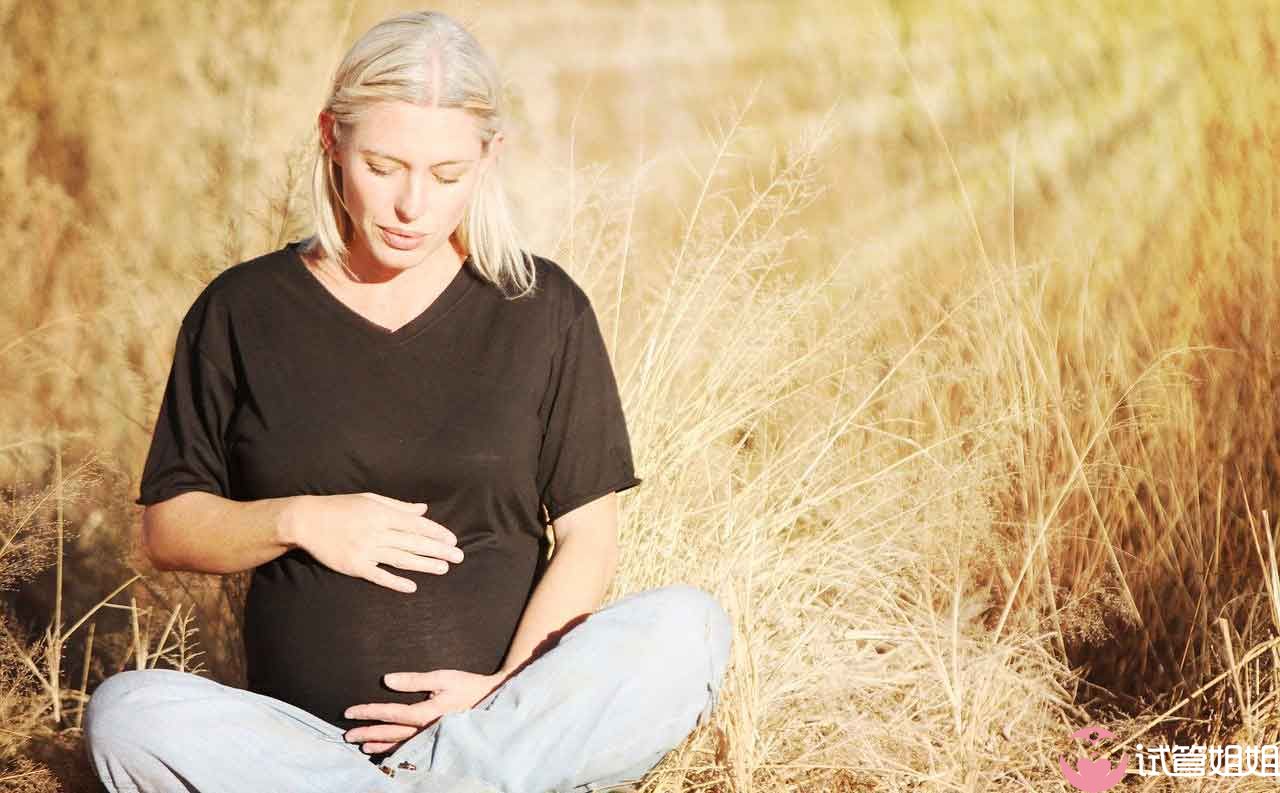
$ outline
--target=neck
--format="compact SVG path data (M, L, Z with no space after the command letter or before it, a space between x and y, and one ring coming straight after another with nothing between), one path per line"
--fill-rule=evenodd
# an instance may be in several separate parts
M334 278L353 286L364 285L389 285L393 282L401 286L408 286L410 282L423 283L452 277L465 259L465 255L455 237L450 237L448 246L442 246L427 257L404 267L386 267L370 255L366 247L359 245L349 245L346 264L326 258L317 246L313 246L309 255L312 265Z

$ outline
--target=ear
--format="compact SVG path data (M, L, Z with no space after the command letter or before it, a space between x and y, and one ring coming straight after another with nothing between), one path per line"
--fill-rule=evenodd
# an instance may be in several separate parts
M335 141L333 131L334 117L328 111L321 111L318 115L317 120L321 143L325 150L332 158L334 155Z
M495 166L502 152L505 142L505 134L498 131L490 141L486 152L483 158L483 165L486 170Z

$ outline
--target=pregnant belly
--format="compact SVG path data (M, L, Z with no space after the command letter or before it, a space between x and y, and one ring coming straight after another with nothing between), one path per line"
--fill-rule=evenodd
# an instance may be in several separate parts
M418 583L416 592L404 593L333 571L297 549L255 569L246 602L244 624L248 689L294 704L345 730L363 724L341 716L348 706L370 702L419 702L428 694L392 691L383 684L383 675L390 672L454 669L483 674L493 674L502 664L529 595L537 559L537 543L514 550L484 541L464 545L465 559L441 576L382 565L387 571Z

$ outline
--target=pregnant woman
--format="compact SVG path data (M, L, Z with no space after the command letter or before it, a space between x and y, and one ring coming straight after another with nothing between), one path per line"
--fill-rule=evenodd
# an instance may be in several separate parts
M226 269L203 289L183 319L140 488L144 548L157 569L253 574L243 617L248 687L241 689L170 668L113 674L96 688L85 715L86 746L97 774L109 791L232 793L415 791L435 793L538 793L598 790L638 781L710 714L718 699L730 649L731 620L711 594L683 583L637 592L599 608L617 563L617 493L640 484L608 353L589 297L560 266L519 247L495 167L503 141L498 76L474 38L445 14L421 12L387 18L359 39L338 66L318 121L314 235ZM547 523L556 546L548 563Z

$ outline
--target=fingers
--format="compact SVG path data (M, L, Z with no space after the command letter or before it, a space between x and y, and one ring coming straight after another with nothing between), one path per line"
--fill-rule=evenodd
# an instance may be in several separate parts
M366 497L370 498L393 508L407 512L416 515L422 515L428 508L428 504L424 502L409 502L396 499L376 493L366 492L360 494Z
M389 524L388 528L398 531L438 540L449 545L457 545L457 536L442 524L427 518L419 516L399 516Z
M415 726L396 724L379 724L359 727L348 731L343 738L349 742L364 742L371 741L389 743L393 743L405 740L414 736L421 729Z
M461 563L465 558L465 553L461 547L407 532L392 532L380 538L383 542L383 548L406 551L419 556L436 558L455 564Z
M395 548L381 548L379 552L379 562L392 565L402 569L438 574L445 574L449 568L448 562L436 558L420 555Z
M424 703L420 702L413 705L401 703L373 703L350 706L344 712L344 718L383 722L387 724L356 728L356 731L386 726L405 727L415 730L425 724L424 715L434 715L422 713ZM380 737L376 734L371 737L376 740Z
M378 741L392 743L402 741L412 737L417 733L420 728L416 726L396 724L378 724L355 728L346 734L347 740L354 742Z
M416 582L393 574L376 566L367 569L362 577L371 582L400 592L409 593L416 592L417 587Z
M416 692L434 692L442 690L446 682L444 674L451 670L435 670L431 672L397 672L387 673L383 676L383 680L389 688L399 691Z
M368 755L390 753L400 746L404 742L398 743L392 743L371 742L365 743L361 746L361 751Z

